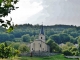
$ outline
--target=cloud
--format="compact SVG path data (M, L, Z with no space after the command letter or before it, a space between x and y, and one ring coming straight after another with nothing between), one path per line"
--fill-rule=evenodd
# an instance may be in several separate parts
M75 25L80 25L79 21L80 19L80 0L20 0L20 2L15 6L19 6L19 9L18 9L14 11L12 11L12 13L8 16L13 18L13 22L16 24L22 24L27 23L35 24L39 23L37 24L42 24L42 22L46 25L62 24L67 24L72 25L70 24Z
M34 15L43 9L43 8L40 1L39 3L37 2L30 3L30 0L20 0L16 6L19 6L19 9L17 9L11 12L11 14L8 14L10 15L6 18L12 17L14 23L17 24L21 24L28 23L29 20L27 20L30 16Z
M80 0L66 0L68 1L64 0L41 0L42 1L42 6L44 7L43 10L31 17L28 19L30 20L34 19L34 23L33 21L32 23L36 24L36 22L40 24L42 23L40 22L45 22L43 23L47 25L54 24L67 24L80 25L79 23L80 17L79 18L80 14L80 2L79 4ZM39 0L37 0L39 1L41 1Z

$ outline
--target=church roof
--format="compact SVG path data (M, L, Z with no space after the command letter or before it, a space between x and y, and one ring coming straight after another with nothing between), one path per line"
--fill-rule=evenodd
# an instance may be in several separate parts
M44 35L43 25L42 24L40 34L43 34Z
M40 41L46 44L44 41L37 39L33 41Z

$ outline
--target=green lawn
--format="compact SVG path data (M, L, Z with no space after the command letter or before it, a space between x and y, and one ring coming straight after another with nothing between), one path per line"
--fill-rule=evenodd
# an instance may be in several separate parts
M62 55L53 55L55 56L43 57L18 57L14 59L2 59L5 60L79 60L77 59L70 59L66 58Z
M18 59L20 60L79 60L77 59L70 59L66 58L62 55L54 55L56 56L44 57L22 57Z

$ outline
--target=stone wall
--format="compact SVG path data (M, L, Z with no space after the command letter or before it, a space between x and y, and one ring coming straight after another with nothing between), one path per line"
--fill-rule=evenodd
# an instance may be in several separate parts
M31 55L32 54L32 56L42 56L42 57L45 56L50 56L58 54L59 53L55 53L43 52L45 53L23 53L19 55L22 56L31 56Z

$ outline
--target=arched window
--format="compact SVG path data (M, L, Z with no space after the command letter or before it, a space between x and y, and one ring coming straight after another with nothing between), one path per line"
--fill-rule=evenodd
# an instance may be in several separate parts
M41 38L42 40L42 37Z
M41 43L40 46L41 48Z

